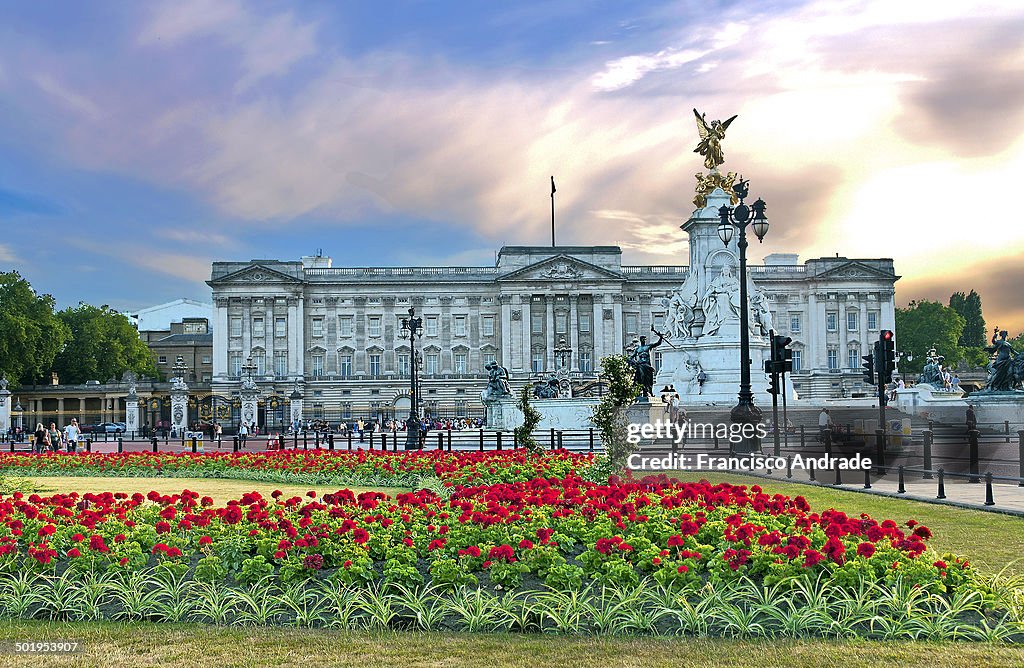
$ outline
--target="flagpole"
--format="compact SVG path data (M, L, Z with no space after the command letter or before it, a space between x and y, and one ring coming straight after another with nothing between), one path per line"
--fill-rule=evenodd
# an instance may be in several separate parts
M554 203L556 189L553 175L551 178L551 231L552 247L556 247L555 238L555 201Z

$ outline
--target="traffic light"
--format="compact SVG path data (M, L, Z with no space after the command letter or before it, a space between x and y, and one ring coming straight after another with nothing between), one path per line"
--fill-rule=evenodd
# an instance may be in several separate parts
M895 370L895 350L894 333L890 330L882 330L879 337L880 346L881 360L880 369L881 373L880 382L884 384L890 381Z
M770 381L767 390L768 394L779 394L778 384L777 386L779 376L777 370L776 362L772 360L766 359L764 362L764 371ZM774 347L772 351L774 354Z
M874 385L876 381L874 373L874 353L862 356L863 361L862 365L864 372L864 377L863 375L864 382L870 385Z
M773 335L771 343L772 360L776 363L775 369L781 373L792 372L793 368L792 357L792 352L788 347L793 341L791 337L780 335Z

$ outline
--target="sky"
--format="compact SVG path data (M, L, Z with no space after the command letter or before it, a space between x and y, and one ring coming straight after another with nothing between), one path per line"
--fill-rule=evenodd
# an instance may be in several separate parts
M953 290L979 291L989 326L1024 330L1024 229L1016 200L1024 170L1024 3L959 0L617 2L598 0L300 3L205 0L74 2L0 0L0 270L16 269L63 306L85 301L131 310L184 297L207 300L211 261L296 258L322 249L338 266L490 264L502 244L547 245L550 238L550 176L555 176L559 244L620 244L627 264L688 264L686 237L678 227L693 211L694 174L703 171L692 108L721 120L738 113L723 144L726 170L741 172L767 204L771 227L764 243L752 247L752 262L771 252L797 252L802 256L893 257L898 275L897 303L926 298L946 301Z

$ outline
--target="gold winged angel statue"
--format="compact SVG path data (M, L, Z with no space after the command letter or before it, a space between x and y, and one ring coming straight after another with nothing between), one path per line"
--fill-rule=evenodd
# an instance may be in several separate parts
M701 140L694 152L704 156L704 166L710 170L714 170L725 161L720 143L725 137L726 130L737 115L733 116L725 121L714 120L709 123L705 120L705 115L693 109L699 134Z

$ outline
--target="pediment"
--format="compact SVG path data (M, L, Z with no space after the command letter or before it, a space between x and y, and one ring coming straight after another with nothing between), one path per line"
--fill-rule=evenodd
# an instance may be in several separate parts
M300 280L276 270L262 265L255 264L208 282L209 285L240 284L238 283L251 284L276 283L301 284Z
M500 277L498 281L536 281L550 282L554 281L571 282L597 280L624 280L624 276L618 273L568 255L558 255L513 271Z
M889 273L881 271L875 268L857 261L851 261L821 273L816 278L828 278L844 280L871 280L880 279L892 280L895 276Z

